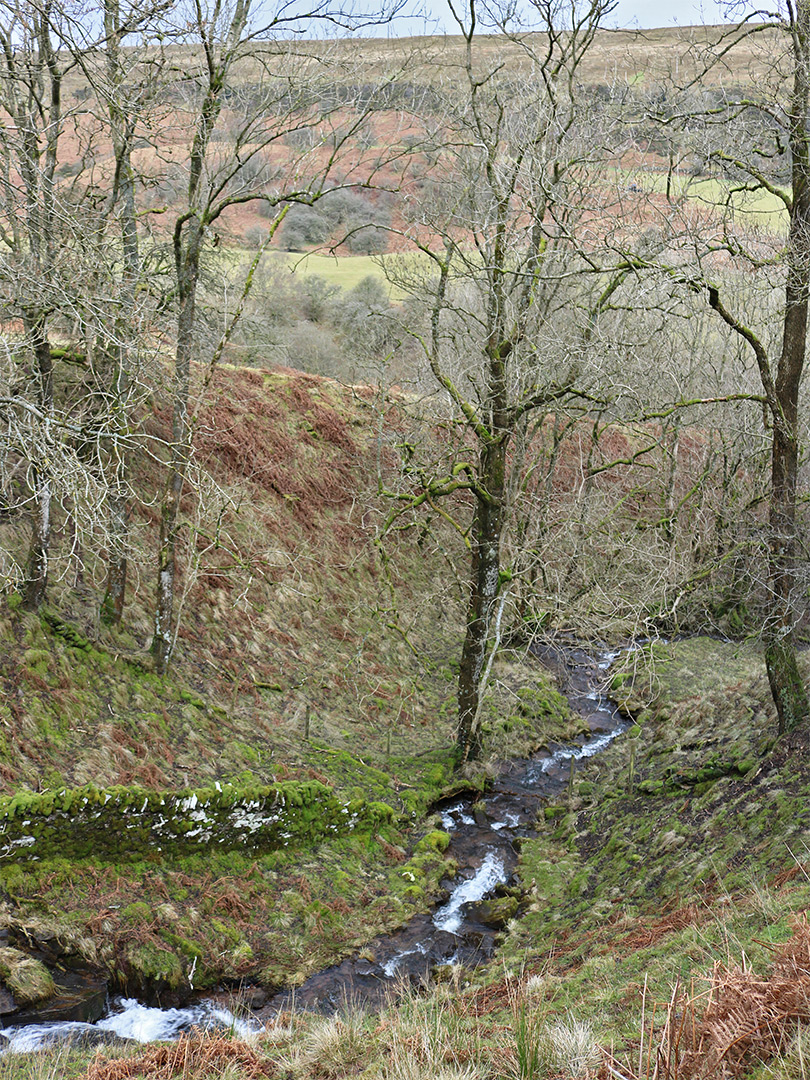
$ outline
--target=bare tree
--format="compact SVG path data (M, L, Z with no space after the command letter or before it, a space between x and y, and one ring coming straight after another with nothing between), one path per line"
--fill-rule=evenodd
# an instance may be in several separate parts
M132 148L138 126L144 129L159 81L161 49L123 48L136 31L141 40L155 20L156 9L144 4L125 7L117 0L106 0L100 10L75 16L66 5L47 2L10 6L5 39L4 106L13 123L5 131L6 220L14 240L7 266L15 281L28 281L28 310L22 314L39 359L40 412L49 417L55 411L53 355L79 360L80 377L62 379L61 400L74 422L65 426L51 425L56 434L80 427L80 459L106 491L97 501L90 532L107 544L107 589L101 613L107 622L120 622L126 586L129 487L128 462L134 414L143 394L137 394L137 367L150 338L143 317L147 305L141 261ZM46 461L54 462L53 452L31 460L30 471L39 477L39 509L26 590L26 602L33 607L44 598L49 538L43 523L51 521ZM80 547L75 500L68 499L77 554ZM33 29L30 43L21 50L23 13ZM27 135L23 136L23 102L38 101L36 113L29 106ZM64 81L72 73L73 101L66 112ZM64 342L54 353L45 320ZM9 295L7 310L20 309L21 298ZM32 264L31 276L21 275L23 256Z
M21 321L33 362L32 373L35 413L29 412L47 440L54 417L54 363L50 324L62 301L58 280L57 261L65 262L67 253L75 250L75 241L59 205L56 180L59 141L65 124L62 99L65 60L58 56L50 32L54 4L39 6L23 1L2 5L0 33L0 106L8 119L0 139L0 182L2 186L2 238L6 251L1 272L7 301ZM24 606L34 611L45 599L48 580L52 514L52 488L46 454L37 460L29 460L28 474L33 488L33 525L23 590Z
M101 220L117 219L120 232L121 262L116 277L118 304L109 350L111 423L108 456L108 479L109 543L107 580L101 615L110 625L120 624L125 602L129 537L129 462L125 442L133 422L138 351L137 324L132 316L137 306L138 287L142 282L142 262L137 218L136 175L131 155L138 125L143 122L159 85L159 65L155 58L156 49L148 59L141 50L123 49L128 37L136 31L143 35L154 13L145 11L140 4L135 11L122 11L120 0L103 0L103 69L94 86L107 114L114 167L108 202Z
M312 32L320 21L344 26L358 23L347 10L325 3L301 13L282 2L274 13L249 0L237 0L232 7L214 0L209 8L195 7L190 32L185 24L175 38L184 43L184 61L193 60L181 83L187 93L184 115L190 133L183 203L173 220L172 239L174 281L172 298L177 310L172 428L166 485L161 505L157 598L151 651L158 671L166 671L172 652L176 628L173 614L178 542L181 528L180 503L190 462L197 411L191 404L193 360L200 358L199 286L204 253L219 242L215 228L230 207L261 200L267 209L266 237L244 280L238 304L215 336L215 345L206 358L202 384L205 388L243 309L258 262L294 202L313 203L329 190L329 180L354 133L363 127L370 104L357 110L336 91L344 77L337 73L338 52L334 55L324 42L298 47L288 39L297 32ZM343 172L342 184L369 183L371 176L356 156ZM314 136L296 149L289 147L289 134L311 131ZM395 8L381 7L371 19L386 20Z
M657 266L664 265L673 279L703 297L710 308L753 354L759 376L761 404L770 437L771 459L767 549L768 610L762 631L769 681L782 733L810 719L810 703L796 662L795 629L801 615L803 586L798 573L797 501L800 453L800 390L805 365L810 262L810 8L802 3L788 6L785 15L766 24L743 24L728 31L702 58L702 75L724 63L737 46L760 39L769 74L744 93L718 90L695 103L694 82L683 97L656 114L659 122L680 133L680 139L714 168L725 194L706 210L708 190L698 182L676 192L668 187ZM782 300L771 324L737 302L739 275L756 272L760 291L781 290ZM775 214L770 227L763 227L747 208L746 199L765 194L780 207L787 224L787 242L783 244Z
M523 432L533 414L586 393L584 335L575 311L589 304L569 283L588 266L577 238L586 203L596 197L589 185L591 166L602 159L611 121L608 108L599 117L599 139L577 73L611 2L600 0L570 6L532 3L533 25L510 30L513 8L494 15L502 48L478 47L479 18L493 19L493 9L471 1L465 13L450 6L466 45L457 90L441 87L447 104L426 122L424 139L436 150L437 166L421 198L411 235L430 270L420 277L411 266L398 282L425 305L428 331L420 336L425 358L464 435L458 456L445 475L420 471L418 493L399 493L402 506L429 505L453 522L470 549L468 605L458 684L457 756L460 764L479 755L482 693L501 634L502 617L513 575L502 559L504 535L513 502L521 487ZM448 500L462 493L473 499L469 524Z

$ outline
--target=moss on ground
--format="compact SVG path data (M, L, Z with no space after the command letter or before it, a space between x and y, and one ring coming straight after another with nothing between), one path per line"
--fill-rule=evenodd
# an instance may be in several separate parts
M716 962L744 962L765 973L776 945L786 940L810 906L806 854L810 846L810 761L804 735L773 744L774 721L762 661L753 649L702 639L655 647L653 669L636 666L634 698L625 697L640 714L631 738L620 738L602 755L581 766L575 795L539 815L537 838L522 845L519 870L529 910L510 926L502 947L502 966L536 977L544 1016L575 1015L597 1025L615 1048L628 1047L639 1037L642 998L664 1010L675 983L705 976ZM618 680L622 692L629 680Z
M189 571L187 601L171 673L159 678L144 663L151 599L149 559L133 552L137 583L120 630L98 623L98 592L54 584L48 610L35 618L12 601L0 606L0 637L4 650L0 715L0 783L22 813L35 802L61 808L76 788L118 788L123 800L158 790L316 782L346 801L364 799L378 807L373 828L295 851L138 852L136 860L52 857L25 865L0 864L4 924L15 948L38 947L105 969L122 985L185 986L193 968L196 988L256 979L269 987L295 984L425 905L451 870L438 830L422 837L416 821L439 795L453 789L454 693L462 607L441 537L428 531L417 546L407 529L389 539L388 561L381 561L373 529L355 510L378 485L371 397L294 373L223 369L226 382L200 429L218 432L223 445L199 447L235 506L251 506L250 516L226 509L212 525L224 542ZM516 1001L528 1002L543 1023L571 1014L590 1020L616 1047L637 1045L643 994L665 1002L672 981L741 953L764 972L771 946L790 935L793 917L810 906L804 851L810 840L808 755L799 738L775 746L766 680L755 649L704 639L651 646L625 657L612 674L615 692L636 722L629 736L578 769L571 797L539 809L539 835L520 854L526 916L507 922L502 957L485 975L451 971L448 992L402 1008L405 1023L441 1004L466 1046L495 1047L491 1073L497 1076ZM496 662L482 717L488 758L509 757L574 737L583 727L541 669L507 651ZM393 440L410 430L405 411L394 406L382 419ZM431 1067L470 1062L451 1050ZM464 786L484 785L483 769ZM393 452L382 468L400 467Z
M103 968L120 987L181 989L193 968L195 989L249 978L273 988L297 984L378 934L401 924L437 894L440 881L453 873L453 865L444 857L447 835L436 831L417 841L380 816L376 832L342 838L304 850L261 852L215 850L180 857L156 853L140 861L117 864L97 859L43 861L25 866L3 867L2 884L10 900L4 907L4 920L19 940L32 944L58 941L58 949Z

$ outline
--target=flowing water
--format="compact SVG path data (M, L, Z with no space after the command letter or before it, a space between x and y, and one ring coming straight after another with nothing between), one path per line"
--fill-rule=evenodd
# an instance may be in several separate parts
M104 1042L133 1041L142 1043L173 1040L192 1029L232 1031L241 1036L246 1036L261 1029L260 1022L236 1017L228 1010L211 1001L205 1001L183 1008L162 1009L148 1007L133 999L118 999L105 1017L94 1024L74 1021L49 1022L9 1027L0 1032L0 1036L6 1040L5 1050L21 1053L68 1043L90 1045Z
M503 921L490 901L510 883L516 868L520 843L531 834L544 801L560 796L571 781L576 762L595 755L627 727L604 693L605 674L616 654L605 650L594 657L576 646L538 647L538 658L555 670L565 695L587 724L588 732L572 745L552 747L528 759L506 763L483 799L479 793L447 799L436 808L451 839L446 853L460 868L454 879L445 882L446 895L435 911L417 915L403 928L373 941L361 952L308 979L299 989L275 996L257 1015L264 1020L291 1006L329 1012L350 1001L373 1006L384 1000L401 983L429 981L436 970L450 964L476 965L491 956ZM172 1039L192 1027L236 1029L247 1035L253 1022L238 1020L228 1011L207 1000L180 1009L154 1009L130 999L115 1002L105 1017L96 1023L68 1022L29 1023L0 1031L10 1049L27 1050L64 1041L96 1042L119 1038L148 1041Z
M492 955L501 926L486 901L512 881L522 840L533 835L538 813L546 800L553 800L566 790L577 761L594 756L628 727L605 695L606 673L617 653L605 651L593 656L579 647L568 646L537 648L537 656L554 671L570 704L584 718L589 732L572 745L554 746L528 759L507 762L484 797L478 793L455 797L438 805L443 827L452 837L446 853L460 866L456 878L445 882L447 897L434 912L418 915L401 929L372 941L363 951L310 978L293 993L278 994L259 1014L267 1017L292 1005L331 1013L347 1000L374 1005L385 999L400 983L429 981L436 969L453 964L476 965Z

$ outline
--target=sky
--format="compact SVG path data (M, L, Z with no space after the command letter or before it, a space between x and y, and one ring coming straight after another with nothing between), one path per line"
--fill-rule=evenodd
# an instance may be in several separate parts
M707 24L718 24L728 20L730 0L619 0L616 9L603 23L607 28L632 29L649 29L673 25L688 26ZM426 21L410 18L398 19L388 32L393 36L430 33L457 33L455 25L447 13L447 7L443 0L427 0L425 5L433 17ZM742 4L735 3L734 7L738 18ZM465 10L466 4L461 2L461 10Z
M702 24L713 24L725 21L724 11L729 5L717 3L711 0L644 0L619 0L616 11L609 18L606 25L627 28L635 27L648 28L676 25L686 26Z

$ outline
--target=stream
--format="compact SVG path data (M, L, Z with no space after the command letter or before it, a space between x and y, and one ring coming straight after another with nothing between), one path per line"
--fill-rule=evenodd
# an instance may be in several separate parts
M566 790L577 761L596 755L628 726L604 694L605 675L617 653L605 651L593 655L574 645L536 647L535 654L556 676L572 707L584 717L589 733L570 745L554 746L531 757L505 763L486 794L460 795L440 802L435 809L451 839L446 854L460 867L455 877L444 882L445 898L433 911L416 915L405 927L372 941L360 952L307 979L299 988L273 996L250 1021L235 1018L229 1010L208 999L177 1009L150 1008L132 999L116 999L96 1024L78 1020L17 1023L0 1031L0 1048L22 1052L66 1042L90 1044L118 1039L144 1041L171 1040L193 1027L231 1029L246 1035L280 1012L293 1007L332 1013L348 1002L373 1007L382 1004L399 984L428 982L447 965L473 967L491 957L509 905L499 912L498 897L514 878L521 841L533 835L541 800L554 800Z

